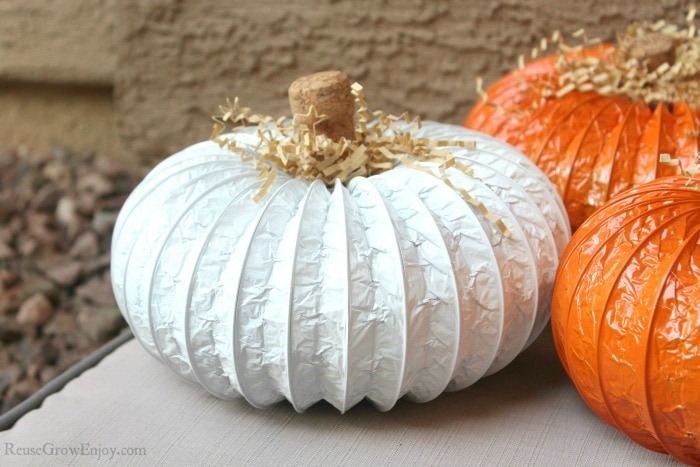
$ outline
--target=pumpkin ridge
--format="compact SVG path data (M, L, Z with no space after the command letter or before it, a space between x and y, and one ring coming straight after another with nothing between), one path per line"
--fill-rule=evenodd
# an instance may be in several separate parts
M615 195L632 185L630 172L633 172L634 163L633 158L628 155L636 153L637 147L633 146L641 140L641 134L625 131L627 124L633 126L643 118L642 111L649 112L647 107L632 103L629 113L629 119L625 118L625 126L621 127L616 150L612 155L611 162L610 177L605 189L605 196L599 198L598 207ZM619 142L622 138L624 132L627 150L622 153L619 152ZM636 141L630 143L629 139L633 136L639 136ZM633 113L637 118L632 118Z
M552 180L558 191L561 197L563 194L563 188L560 180L553 180L555 174L542 158L547 154L547 150L555 136L560 132L562 127L566 124L571 124L570 119L573 119L576 112L596 101L603 100L600 96L590 93L578 101L574 102L572 107L567 108L561 117L555 113L562 110L555 106L551 106L551 111L543 116L538 116L546 119L547 124L542 124L543 127L548 127L548 132L540 137L534 137L538 147L535 151L528 149L527 154L532 153L533 160ZM556 157L550 156L551 160L556 161ZM548 122L556 122L550 126ZM558 150L553 151L558 154ZM553 170L556 170L556 165Z
M255 388L250 385L250 381L246 379L246 370L251 371L242 362L242 350L245 346L243 342L241 328L242 315L241 310L251 308L243 305L242 300L244 286L247 277L242 272L246 270L246 265L250 262L251 254L254 244L259 239L255 235L261 231L263 220L270 216L273 207L277 207L277 203L285 197L295 196L296 200L286 202L293 203L297 210L299 202L307 192L306 185L295 179L291 179L272 193L263 209L259 212L250 228L250 241L246 243L246 249L243 253L243 258L237 268L240 278L235 295L235 303L233 319L233 337L232 341L234 369L242 396L254 407L263 408L268 405L270 401L277 402L283 398L268 384L260 384L262 378L266 383L270 378L266 369L261 364L256 376L257 384ZM249 338L258 338L258 342L265 342L264 335L254 336L252 332L245 335ZM279 223L279 226L286 227L286 223ZM252 362L260 359L251 357ZM290 189L297 188L297 194ZM290 220L296 212L290 215ZM272 272L268 270L268 277ZM264 399L259 399L260 395Z
M282 365L280 380L282 393L289 401L296 411L300 412L327 395L325 389L322 385L316 388L318 392L302 402L301 397L297 398L294 390L296 381L299 376L301 363L292 351L292 344L295 339L292 328L292 323L295 315L301 315L300 310L293 308L295 293L294 285L300 253L303 227L305 218L308 214L310 209L317 209L323 213L315 212L310 215L322 215L326 224L330 209L330 204L326 198L322 206L319 199L310 200L315 197L327 198L327 191L320 189L319 183L313 182L307 186L305 195L297 203L298 212L292 217L298 217L297 225L293 225L293 234L289 240L292 245L288 253L290 260L289 268L285 274L288 284L286 299L286 304L284 304L286 321L284 327L284 336L286 340L280 349L284 354L286 365ZM322 238L319 244L319 253L323 248L323 232L314 232ZM315 368L313 379L319 380L319 369Z
M248 192L252 191L254 185L251 185L247 191L243 191L239 196L232 199L213 222L211 227L201 243L200 248L197 254L197 261L194 267L194 271L190 278L190 284L188 290L188 294L185 303L184 329L186 354L191 366L193 372L202 386L213 395L222 398L233 398L236 393L240 394L237 387L232 383L230 378L225 373L215 376L220 376L234 393L215 389L207 378L207 372L203 371L202 364L199 363L193 348L193 334L192 323L193 315L192 308L194 284L200 275L200 269L205 250L209 247L211 241L214 235L221 226L228 211ZM215 348L216 344L212 335L210 346ZM221 358L217 356L216 359L221 366ZM213 328L208 331L213 334L215 331ZM258 180L255 184L260 185L262 182Z
M638 413L638 409L634 407L632 415L636 416L636 420L643 424L642 426L635 425L631 420L623 419L620 414L620 408L615 401L610 400L610 393L619 391L611 391L609 382L603 369L605 367L604 360L607 353L599 350L603 343L616 340L609 338L604 338L605 331L611 327L605 325L610 322L609 316L616 313L613 303L619 300L619 287L611 289L607 296L607 300L602 310L600 324L597 331L596 360L598 379L603 403L608 407L608 411L615 422L616 427L641 444L650 449L660 452L664 452L654 428L647 423L650 419L649 407L643 405L639 408L644 413ZM625 251L625 260L613 281L607 281L611 284L624 283L623 276L629 274L628 268L652 242L653 238L665 232L667 227L675 223L679 217L672 216L645 233L644 237L629 250ZM640 322L641 328L647 330L649 335L653 313L646 323ZM659 265L671 260L660 258L654 271L665 271ZM645 280L645 284L656 285L650 280ZM618 236L622 235L623 229L618 229ZM635 300L639 298L638 291L635 291ZM646 352L648 344L645 340L644 351ZM637 390L644 391L646 387L643 386ZM615 411L609 408L615 406ZM691 208L690 215L694 213ZM633 389L637 385L632 384ZM643 216L648 219L648 215ZM632 376L636 379L637 375Z
M575 175L581 172L581 160L585 158L590 158L590 154L582 150L586 142L592 139L600 141L601 149L597 150L593 155L593 159L587 168L586 173L590 173L602 151L605 143L604 139L588 135L594 126L598 127L598 119L611 108L617 109L616 120L620 121L620 115L622 111L616 100L610 100L608 101L603 101L601 106L595 110L595 113L581 130L578 136L571 142L576 145L572 149L569 144L565 150L565 154L571 154L571 159L564 162L564 167L568 169L565 176L566 182L563 195L564 202L570 207L569 211L571 218L576 212L572 212L574 203L578 199L582 197L574 192L573 196L570 191L579 189L573 183ZM571 222L578 225L580 222L572 219ZM583 179L587 182L591 181L589 176ZM582 191L585 193L589 191L584 187ZM600 129L596 129L597 133L600 133ZM584 203L581 209L586 208Z
M586 94L580 102L576 102L574 106L567 109L560 118L557 114L556 124L550 126L541 124L542 127L547 127L547 133L533 138L536 144L527 147L527 153L535 163L539 166L542 155L547 145L556 132L566 119L571 117L578 108L600 98L593 94ZM542 118L548 123L554 120L555 113L562 110L552 106L544 106L536 110L537 114L532 116L531 121ZM574 100L572 95L569 99Z
M573 286L568 288L560 284L564 280L571 282L564 274L575 269L570 266L570 262L575 259L578 265L578 256L573 256L572 251L579 251L592 241L588 236L587 230L604 228L622 230L637 220L638 213L629 209L628 205L637 206L646 193L640 189L636 189L620 196L611 201L607 206L606 222L599 224L587 221L583 224L567 247L567 251L562 256L562 261L556 281L555 291L565 290L568 300L560 309L569 311L553 313L552 324L555 339L555 343L561 340L560 333L567 329L570 315L575 308L574 299L578 292L583 287L582 282L592 264L592 260L598 257L601 249L607 246L607 242L594 241L591 249L586 248L583 253L591 259L581 268L575 268L576 271L580 271ZM660 210L667 209L663 200L656 200L659 206L652 205L642 214L651 215ZM693 209L697 197L693 196L678 202L677 207L689 204L688 210ZM558 352L562 358L562 363L569 374L567 359L562 346L562 350ZM618 225L612 223L612 218L623 218L622 223ZM600 236L610 236L611 232L605 231L598 232ZM553 309L559 306L559 302L553 303ZM564 294L558 293L557 297Z
M400 318L401 350L401 356L398 367L399 371L394 381L387 380L394 388L388 397L377 390L378 385L386 383L378 378L378 371L373 371L371 376L369 389L367 395L368 399L381 411L387 411L391 409L402 395L401 390L407 363L407 318L408 310L406 284L405 279L401 284L400 311L396 316ZM356 199L361 194L368 194L374 202L372 209L377 209L382 212L386 221L384 225L388 225L391 232L389 244L391 245L391 253L387 255L393 263L398 263L402 278L406 276L403 254L399 245L398 233L396 231L396 226L391 218L384 198L370 178L358 177L349 182L351 195ZM386 295L391 295L380 282L377 289L381 291L381 301L388 302ZM382 347L375 344L379 335L375 330L373 341L373 350ZM359 208L361 218L367 219L365 206ZM380 367L383 360L388 358L383 355L376 366ZM369 247L375 249L371 244L369 234L367 238ZM372 265L372 271L376 268L374 259ZM377 249L385 253L384 249Z
M459 288L457 284L457 279L454 273L454 268L447 268L449 278L447 287L455 298L452 309L442 314L451 317L454 321L454 328L456 332L452 341L451 345L445 345L446 343L436 336L436 332L432 330L435 319L430 319L428 323L431 334L437 341L449 348L449 365L445 368L454 368L457 360L458 350L461 334L459 327L460 321L460 301ZM407 197L414 200L419 206L418 212L421 208L426 219L426 224L430 224L430 230L434 231L435 236L438 240L440 252L445 254L448 263L452 266L452 260L449 254L450 250L445 240L437 218L434 211L429 208L424 198L416 191L415 191L408 178L403 180L403 187L411 194ZM435 184L442 183L429 175L416 170L408 169L413 171L416 178L430 177L430 182ZM452 372L448 371L444 379L440 383L442 387L441 392L447 387L452 379ZM420 379L424 378L428 368L427 367L422 370ZM443 297L437 297L438 302L444 302ZM436 359L428 353L427 357L434 361ZM431 318L435 317L436 313L431 313Z
M123 263L120 286L115 288L115 294L118 303L122 303L125 310L125 316L132 329L138 328L145 331L148 325L143 323L144 317L127 305L134 293L129 287L132 281L136 281L130 268L134 266L135 261L143 260L134 251L137 244L127 245L127 252L124 258L121 258ZM137 212L136 209L141 205L141 209L152 208L151 203L174 199L175 195L187 188L207 180L212 177L221 176L222 170L217 173L206 172L188 180L174 192L161 193L155 189L149 193L152 197L154 192L162 196L163 200L156 198L155 202L152 198L148 198L148 202L145 207L139 203L134 209L127 211L127 215ZM153 341L144 339L153 336L149 328L148 333L135 332L139 341L147 351L157 359L162 359ZM146 229L146 224L141 223L131 240L138 240L143 236ZM157 187L164 190L165 181ZM237 173L236 168L230 167L231 173ZM147 265L143 264L144 270ZM113 260L113 264L117 261Z
M561 329L559 332L565 333L575 320L568 317L580 310L576 303L575 299L582 287L590 285L584 282L584 278L589 276L588 270L600 262L599 258L602 250L617 239L613 236L609 236L605 242L597 242L593 244L594 248L585 254L589 259L587 263L577 269L580 273L577 277L575 285L567 290L568 304L555 314L553 324L554 330ZM617 208L610 214L610 218L622 218L623 222L615 230L626 231L628 227L637 221L637 215L627 216L629 204L635 205L639 202L633 201L644 195L632 192L624 196L616 198L613 205L609 205L607 209ZM586 230L591 223L587 222L579 230L570 243L562 258L561 269L570 270L570 261L574 258L579 258L572 253L581 249L584 241L588 239ZM568 355L571 347L566 347L562 354L562 361L570 376L574 376L573 372L568 369L572 360ZM664 203L659 200L660 206L653 208L650 212L665 209ZM694 208L694 199L686 202L689 211ZM593 410L603 419L611 420L596 409ZM599 330L604 319L602 315L597 321ZM554 289L562 291L561 284L557 284ZM558 277L557 282L561 282L564 277ZM603 404L602 408L608 411L608 407ZM586 297L588 287L582 296ZM640 214L647 215L647 210ZM605 280L604 284L613 283ZM619 266L622 272L623 267ZM578 387L578 382L574 381Z
M177 346L175 356L180 357L186 353L181 351L180 344L174 336L173 328L176 317L169 319L161 315L157 321L153 318L157 312L163 308L169 313L174 314L171 307L153 306L154 300L154 290L159 283L157 277L170 276L159 269L163 266L161 260L181 222L188 216L195 212L200 203L209 201L217 191L229 188L233 180L244 180L252 177L248 174L235 173L229 177L225 177L208 187L187 203L180 212L178 218L172 220L169 230L162 235L153 245L154 250L153 265L147 281L148 287L145 298L146 315L149 323L149 327L154 345L162 360L170 370L185 377L188 381L201 383L192 371L190 362L174 361L173 355L166 353L166 347L173 344ZM156 329L154 325L156 321L166 324L163 331ZM170 297L176 294L166 294ZM253 185L249 183L246 187ZM147 268L151 266L147 264Z
M449 368L455 368L459 355L459 351L460 343L463 338L463 329L461 329L461 311L462 291L460 285L454 272L454 263L455 259L448 254L448 261L452 266L453 273L450 274L449 286L457 300L453 301L455 306L452 311L454 315L455 327L456 334L450 352L451 354ZM442 219L437 215L435 210L430 208L425 196L421 196L422 192L414 190L408 179L404 179L404 185L411 194L423 207L426 214L438 235L443 251L449 252L450 248L445 237L445 230L447 230ZM423 172L415 170L413 176L424 179L428 183L432 183L436 186L437 184L434 178ZM445 381L444 387L447 388L454 376L454 372L450 372ZM444 190L453 193L458 196L453 190ZM462 256L461 249L458 255ZM465 206L467 210L470 207ZM462 202L464 201L459 197Z
M592 169L591 189L586 196L589 205L594 206L608 199L610 186L613 178L614 164L615 156L621 151L622 137L625 129L630 120L635 108L634 104L630 104L624 111L617 125L612 129L607 137L600 154L596 159Z
M656 405L651 393L653 385L650 378L652 360L651 356L654 355L651 351L652 346L651 342L654 336L656 328L655 324L660 318L661 313L653 313L650 324L647 330L644 375L644 384L646 401L646 405L649 409L649 417L657 439L665 451L682 461L691 464L699 460L697 453L693 460L690 456L686 456L683 450L676 449L676 443L669 443L666 437L665 430L659 428L660 424L658 418ZM672 270L677 268L678 262L686 251L692 248L696 248L700 240L700 224L692 227L694 232L689 235L684 235L685 240L674 253L672 260L673 267L664 268L664 279L660 283L658 291L656 305L654 309L659 310L663 300L663 293L666 288L671 275ZM696 218L699 213L697 208L693 213Z

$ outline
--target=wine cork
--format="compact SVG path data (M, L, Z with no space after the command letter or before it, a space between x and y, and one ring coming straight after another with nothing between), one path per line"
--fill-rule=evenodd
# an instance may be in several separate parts
M288 91L291 110L294 117L294 125L298 128L301 124L313 129L317 115L325 115L326 119L315 126L315 134L323 134L336 142L342 137L350 140L354 139L355 124L354 120L355 110L355 102L351 90L351 84L346 74L339 71L324 71L296 79L290 86ZM315 115L309 112L311 105L316 109Z
M635 38L631 40L628 52L630 58L635 58L641 62L646 60L647 66L647 70L651 72L655 70L664 63L673 64L675 60L675 49L673 39L661 33L654 33L652 32Z

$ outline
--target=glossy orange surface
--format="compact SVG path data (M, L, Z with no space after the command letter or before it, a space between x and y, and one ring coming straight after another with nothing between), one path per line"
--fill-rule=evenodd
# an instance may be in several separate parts
M638 443L652 450L668 452L682 462L700 465L700 189L685 186L687 177L663 177L620 194L586 220L574 235L563 255L555 285L552 307L552 326L556 347L563 365L586 403L605 421L621 430Z
M532 85L537 82L553 82L558 76L552 55L534 61L504 76L487 89L488 103L479 99L464 122L465 126L494 136L515 146L531 158L553 181L565 202L572 226L575 229L608 199L628 188L662 176L678 174L677 168L658 164L660 153L668 153L689 165L698 150L700 139L700 109L691 109L685 101L652 107L642 102L633 102L623 97L603 96L592 91L584 92L573 91L559 98L542 98ZM599 49L591 49L588 54L599 54Z

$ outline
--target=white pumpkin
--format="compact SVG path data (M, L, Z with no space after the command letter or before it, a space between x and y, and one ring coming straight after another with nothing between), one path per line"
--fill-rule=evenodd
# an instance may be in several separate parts
M342 413L366 397L380 410L388 410L403 396L418 402L430 401L444 391L461 389L507 365L542 331L549 317L549 305L558 259L571 234L565 209L553 186L527 157L500 141L460 127L427 122L413 135L423 138L476 141L476 148L448 148L460 162L474 170L472 176L450 167L445 175L454 186L468 191L504 222L513 235L506 237L491 220L438 177L400 165L383 173L327 188L323 183L297 180L281 172L260 202L253 201L263 182L250 162L208 140L190 147L158 164L128 198L115 225L112 248L112 280L117 303L137 338L149 352L182 377L223 398L245 397L255 407L265 407L287 398L299 412L324 398ZM250 155L259 141L255 129L244 129L228 135Z

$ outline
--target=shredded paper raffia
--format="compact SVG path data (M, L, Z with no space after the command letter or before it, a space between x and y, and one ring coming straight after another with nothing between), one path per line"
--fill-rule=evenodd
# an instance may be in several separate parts
M277 119L252 113L250 108L240 106L238 98L220 107L221 114L214 117L214 126L210 139L254 164L265 182L254 198L256 202L264 198L280 169L294 177L307 180L321 180L328 186L332 186L337 178L344 184L356 176L369 176L389 170L400 164L419 170L439 178L456 191L468 202L475 206L507 236L512 235L503 220L489 211L483 203L463 189L454 186L445 174L445 170L452 167L466 174L472 174L471 170L457 159L446 147L475 147L474 141L454 140L437 140L413 137L410 129L422 127L420 117L411 118L407 112L398 117L379 111L369 112L361 84L353 83L352 90L356 105L355 118L355 134L352 141L341 137L337 142L316 131L316 126L326 119L326 115L319 115L313 105L305 117L313 116L314 126L294 125L294 120L284 117ZM233 138L226 137L223 133L257 124L258 144L254 149L255 156L248 156ZM400 129L395 123L403 120L407 125Z
M672 158L670 154L666 153L662 153L660 156L660 162L666 165L678 167L682 175L689 177L685 186L700 190L700 179L694 178L700 174L700 153L695 155L695 162L689 167L685 167L680 159Z
M618 35L615 47L606 46L598 39L590 39L582 29L571 34L579 43L575 45L566 43L560 31L555 31L550 38L545 38L527 55L519 56L519 68L523 68L527 62L537 58L553 49L556 54L555 66L559 76L554 80L546 78L532 84L530 89L544 98L561 97L572 91L594 91L602 95L615 95L624 96L632 100L641 100L652 105L662 102L684 101L695 107L700 107L700 38L695 24L696 8L690 5L686 18L686 27L681 28L661 20L654 23L632 23L624 33ZM646 60L632 57L631 50L640 39L661 35L673 42L673 64L665 63L651 70ZM477 79L477 92L484 101L489 103L488 96L482 85L482 81ZM601 47L598 54L586 53L594 47Z

